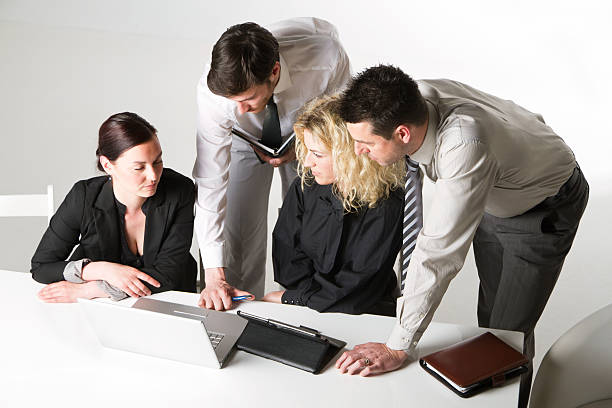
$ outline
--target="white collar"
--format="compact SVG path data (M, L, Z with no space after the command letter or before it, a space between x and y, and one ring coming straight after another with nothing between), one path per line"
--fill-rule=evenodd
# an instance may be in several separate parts
M275 95L282 92L293 86L287 64L282 55L279 54L280 64L280 77L278 82L273 92Z

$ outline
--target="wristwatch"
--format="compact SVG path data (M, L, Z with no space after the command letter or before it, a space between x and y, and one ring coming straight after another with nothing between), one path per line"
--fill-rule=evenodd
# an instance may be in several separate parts
M84 258L82 261L81 266L81 272L79 278L83 279L82 278L82 274L85 267L87 265L92 262L92 260L88 258Z

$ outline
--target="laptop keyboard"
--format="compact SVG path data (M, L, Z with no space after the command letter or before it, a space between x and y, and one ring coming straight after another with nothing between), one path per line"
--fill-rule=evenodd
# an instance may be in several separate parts
M216 349L219 344L223 338L225 334L213 332L208 332L208 333L213 349Z

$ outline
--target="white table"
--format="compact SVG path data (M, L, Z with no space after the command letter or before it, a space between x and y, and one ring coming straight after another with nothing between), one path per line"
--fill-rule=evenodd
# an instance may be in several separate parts
M419 367L418 363L412 363L397 371L369 378L342 375L331 365L320 374L315 375L237 350L223 368L218 370L104 348L100 345L77 304L46 304L37 300L36 293L44 286L32 280L30 274L0 270L0 407L121 407L131 405L147 407L361 407L516 407L518 398L518 383L516 379L504 386L467 399L460 398ZM240 304L240 310L318 329L326 334L347 341L347 348L368 341L384 342L394 323L394 318L368 315L321 314L304 307L252 302ZM420 355L426 354L486 331L479 328L432 322L420 342ZM198 295L179 292L166 292L153 297L195 306ZM522 343L522 333L492 330L501 338L519 350Z

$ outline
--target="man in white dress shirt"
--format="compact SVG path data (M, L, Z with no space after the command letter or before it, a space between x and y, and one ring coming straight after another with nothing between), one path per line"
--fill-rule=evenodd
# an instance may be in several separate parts
M367 343L343 354L336 364L341 371L365 376L397 369L414 355L415 347L431 320L451 280L462 267L469 248L472 242L479 276L478 316L479 326L525 332L524 353L532 360L534 349L534 328L552 291L566 256L571 246L588 199L588 186L570 149L540 117L513 103L451 80L432 80L414 81L399 69L391 66L376 66L359 74L344 93L340 112L354 140L356 153L365 154L383 166L408 157L436 184L433 201L416 241L407 269L403 296L398 300L396 325L386 344ZM531 383L531 372L522 377L519 406L526 407Z
M270 105L274 106L277 133L280 126L280 137L284 142L293 132L293 125L300 108L312 98L340 90L350 78L350 64L334 26L323 20L312 18L297 18L270 25L268 30L254 23L241 24L230 27L220 38L214 46L209 70L202 76L197 89L198 114L197 123L197 157L193 173L197 187L195 227L205 273L205 287L200 296L200 306L220 310L231 308L231 297L250 293L258 297L263 296L264 289L267 234L267 214L270 188L274 167L279 168L283 197L295 175L293 148L280 157L270 157L231 133L233 128L263 141L262 134L265 118L270 116Z

